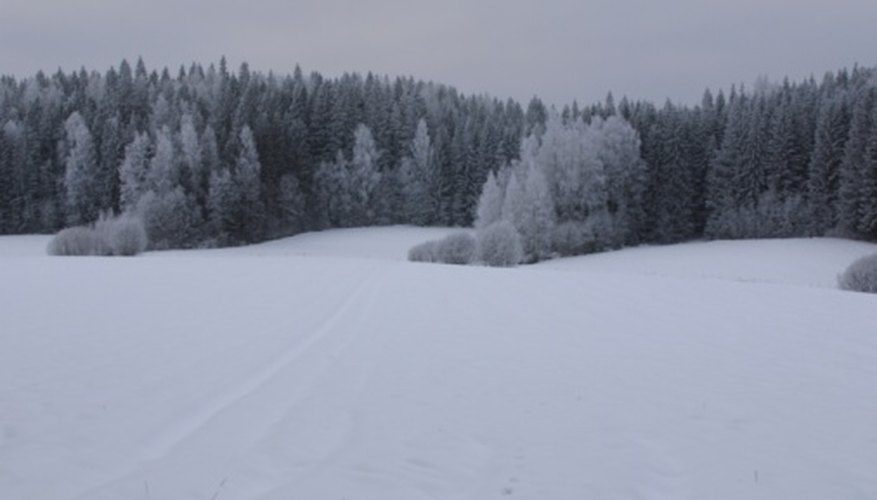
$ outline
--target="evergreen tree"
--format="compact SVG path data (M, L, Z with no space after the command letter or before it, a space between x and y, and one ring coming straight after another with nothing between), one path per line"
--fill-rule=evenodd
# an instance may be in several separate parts
M347 177L349 182L348 186L351 203L348 225L359 226L371 224L376 219L377 205L376 194L381 179L381 175L378 169L378 161L380 156L370 130L365 125L359 124L354 133L354 142L352 158L348 165Z
M859 216L858 230L861 235L872 241L877 240L877 105L872 105L871 124L866 145L862 166L861 187L859 195L861 200L858 208Z
M428 225L434 220L437 208L436 191L437 187L433 148L429 137L427 123L422 119L418 122L416 131L410 147L409 155L403 158L399 171L399 180L401 187L403 202L403 220L417 225Z
M491 172L484 184L477 208L475 223L475 228L479 230L483 229L498 221L502 218L502 213L504 202L504 190L499 184L495 175Z
M119 170L120 194L120 207L123 212L129 212L134 210L140 198L148 189L147 179L149 174L149 158L151 143L149 137L145 134L137 134L131 143L126 146L124 158Z
M877 190L870 190L865 181L868 175L867 150L870 132L874 125L872 121L872 115L877 99L877 92L872 88L861 89L857 98L854 102L848 140L845 147L845 153L840 168L838 194L839 198L838 213L838 228L841 233L848 236L858 236L862 220L862 216L868 209L869 205L877 204L877 197L873 196Z
M819 115L816 132L816 140L809 168L808 187L808 200L812 223L811 232L816 235L822 235L837 224L837 214L839 179L849 128L849 119L846 102L840 96L824 103Z
M205 168L202 152L201 138L199 137L191 114L185 114L181 119L178 141L180 150L181 169L182 183L186 191L194 195L197 202L201 205L205 204L209 177Z
M67 152L65 160L65 173L64 182L66 195L67 223L72 226L86 223L96 220L99 214L96 180L98 173L95 149L92 136L83 118L78 112L73 112L65 123L65 139Z
M257 241L261 238L264 224L264 209L261 198L260 187L260 174L261 166L252 133L248 126L244 126L240 133L240 152L237 160L233 178L237 193L234 199L234 204L226 214L226 227L231 237L239 242L250 243Z
M279 212L277 216L277 228L274 232L274 236L286 236L293 235L304 230L306 221L305 219L306 199L300 188L300 184L295 176L290 173L281 177L279 185L278 206Z

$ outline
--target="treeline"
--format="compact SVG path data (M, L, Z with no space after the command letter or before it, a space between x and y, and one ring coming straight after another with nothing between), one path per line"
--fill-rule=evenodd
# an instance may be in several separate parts
M669 243L700 238L755 238L832 235L877 240L877 79L874 70L857 69L826 75L819 85L813 79L797 84L770 85L762 81L752 93L732 87L729 95L705 93L701 105L691 108L666 103L660 110L650 103L622 101L616 106L610 94L605 103L581 110L575 105L560 112L549 112L542 126L535 128L523 142L519 157L487 177L477 211L476 227L481 233L500 221L513 224L526 261L536 261L552 255L572 255L649 242Z
M575 104L554 112L535 97L525 108L518 103L462 94L451 87L404 78L349 74L333 79L297 71L287 76L251 72L245 64L230 72L223 59L217 66L180 68L177 73L149 71L141 60L132 68L126 61L104 73L85 71L0 80L0 234L48 232L97 220L103 211L136 213L144 219L153 245L158 248L246 243L321 228L396 223L469 226L475 221L478 201L485 183L504 197L507 189L518 190L517 199L537 198L538 185L526 187L527 170L539 170L548 192L552 243L539 248L540 255L565 240L565 252L582 252L645 242L670 242L701 238L745 238L835 234L877 240L877 105L874 70L858 68L828 74L822 79L713 93L707 91L700 105L692 107L614 99L583 108ZM515 201L520 217L535 217L526 202Z
M728 97L706 93L701 105L692 109L667 104L659 110L642 102L619 110L641 134L642 156L649 167L650 187L647 194L647 238L659 242L679 241L704 236L708 238L748 238L833 235L877 240L877 126L875 101L877 80L873 69L857 69L826 75L819 84L813 79L795 84L786 81L779 85L760 84L751 92L732 89Z
M0 233L44 233L97 220L102 211L137 211L145 220L152 244L158 248L243 243L328 227L375 224L470 225L481 185L491 169L517 155L521 136L537 117L527 116L519 104L478 96L464 96L451 87L416 80L351 74L331 79L297 70L287 77L251 72L244 63L237 72L228 71L224 59L218 66L181 68L177 73L148 71L141 60L132 68L126 61L104 73L88 72L41 74L20 81L6 76L0 82Z

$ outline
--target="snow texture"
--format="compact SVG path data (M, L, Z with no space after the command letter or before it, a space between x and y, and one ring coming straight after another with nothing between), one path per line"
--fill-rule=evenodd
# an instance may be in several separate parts
M151 253L133 259L45 257L45 237L0 237L0 499L57 500L178 499L539 499L865 499L877 497L877 297L811 285L827 285L854 257L876 251L874 246L839 240L805 240L696 243L663 248L640 248L513 269L419 265L403 261L408 247L451 231L386 228L325 232L239 249Z

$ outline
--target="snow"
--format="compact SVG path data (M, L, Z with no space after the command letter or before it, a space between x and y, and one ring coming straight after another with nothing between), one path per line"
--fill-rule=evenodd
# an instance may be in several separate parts
M49 258L37 237L0 237L0 499L407 499L869 499L877 496L877 296L818 287L861 252L877 251L876 247L837 239L701 243L631 250L512 269L413 264L401 260L410 244L437 237L445 230L386 228L323 232L241 249L154 253L138 258Z
M837 277L853 260L877 252L877 245L870 243L828 238L788 239L697 242L665 246L646 246L580 257L553 260L540 263L539 268L579 272L614 273L725 280L760 283L775 283L834 288L837 284Z
M52 236L40 235L28 235L26 236L0 236L0 258L7 257L23 257L42 256L46 254L46 248Z
M170 254L190 257L217 256L225 257L234 256L250 257L259 256L309 256L393 260L403 261L407 259L408 249L427 240L437 240L456 232L472 230L457 228L426 228L406 226L390 226L385 227L338 229L328 231L304 233L296 236L243 247L226 248L197 252L161 252L162 257Z

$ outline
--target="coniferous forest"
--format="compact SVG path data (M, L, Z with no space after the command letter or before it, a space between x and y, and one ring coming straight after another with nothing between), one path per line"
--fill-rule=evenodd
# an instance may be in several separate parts
M873 69L854 68L799 82L765 83L705 94L697 107L608 98L600 104L553 109L534 97L528 104L463 94L449 86L403 78L350 74L333 79L300 71L284 76L251 72L246 64L231 71L223 59L219 64L158 71L125 61L103 73L84 70L0 81L0 234L55 232L64 227L94 223L103 213L131 213L143 218L153 248L178 248L243 244L324 228L395 224L485 226L501 218L513 221L531 261L553 253L575 254L648 242L668 243L703 238L752 238L832 235L877 241L877 75Z

